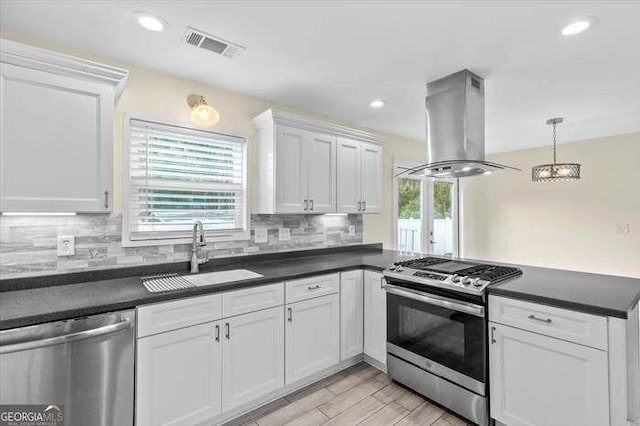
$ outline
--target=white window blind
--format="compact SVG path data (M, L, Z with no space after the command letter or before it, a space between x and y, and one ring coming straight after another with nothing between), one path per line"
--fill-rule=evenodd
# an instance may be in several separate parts
M204 130L199 130L135 119L130 119L128 129L128 192L125 223L128 240L135 241L184 238L190 236L195 221L201 221L208 234L231 235L247 231L246 173L246 142L244 138L226 135Z

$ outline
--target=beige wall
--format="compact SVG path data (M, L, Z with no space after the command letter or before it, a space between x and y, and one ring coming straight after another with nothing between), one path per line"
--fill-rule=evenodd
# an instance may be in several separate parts
M559 161L582 163L582 179L578 181L533 183L530 178L530 169L534 164L548 163L551 159L551 147L545 147L493 155L488 160L521 168L522 172L504 172L463 180L464 192L464 257L474 258L618 275L640 277L640 132L558 145ZM630 234L616 234L616 224L629 224Z
M121 175L122 117L124 113L145 118L150 118L179 123L189 123L189 109L185 99L192 93L204 95L210 104L214 105L221 114L221 119L216 128L224 131L244 133L255 141L255 133L252 118L268 108L276 108L314 118L350 126L351 124L246 95L151 70L131 64L127 64L93 55L20 35L2 32L1 37L128 69L130 73L126 86L116 105L116 115L114 149L114 211L121 211ZM388 248L392 244L391 208L392 192L392 181L391 170L392 158L407 160L415 159L416 154L424 157L424 147L422 143L360 127L352 126L380 135L386 139L383 150L383 167L384 174L382 214L376 215L365 215L363 221L365 242L384 242ZM255 195L257 183L254 175L250 175L250 188ZM255 169L255 156L253 156L250 172Z

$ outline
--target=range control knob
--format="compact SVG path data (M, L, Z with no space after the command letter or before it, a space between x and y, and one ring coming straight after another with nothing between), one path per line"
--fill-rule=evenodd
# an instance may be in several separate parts
M402 266L398 265L395 270L398 272L402 272L404 268Z
M484 284L483 283L480 279L481 278L475 278L472 283L476 287L480 287Z
M461 281L461 282L463 285L467 285L471 284L472 280L471 278L467 277L463 277Z
M451 279L451 280L453 283L457 283L460 282L461 279L460 278L457 274L454 274Z
M391 265L387 268L390 270L394 270L396 269L396 265L394 264Z

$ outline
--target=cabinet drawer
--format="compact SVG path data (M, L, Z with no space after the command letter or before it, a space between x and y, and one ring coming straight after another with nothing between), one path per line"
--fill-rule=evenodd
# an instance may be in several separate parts
M339 292L339 273L335 274L316 276L292 281L286 282L286 303L291 303Z
M174 301L161 303L139 307L137 311L138 319L137 336L142 337L206 322L217 320L222 317L222 294L211 294L213 295L202 296Z
M607 350L607 318L589 314L513 299L494 296L489 296L489 320L495 322L580 344L604 350Z
M284 283L276 283L278 284L266 285L227 292L222 294L222 311L223 317L228 317L260 310L285 304L284 303Z

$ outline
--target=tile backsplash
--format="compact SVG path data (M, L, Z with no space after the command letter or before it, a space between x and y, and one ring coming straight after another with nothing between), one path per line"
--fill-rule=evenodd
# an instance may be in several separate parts
M191 244L136 247L122 247L122 214L83 214L75 216L0 216L0 278L11 278L52 274L190 260ZM210 258L321 248L362 243L362 215L251 215L251 240L208 242L207 250ZM58 257L56 251L58 235L73 235L75 239L75 256ZM253 243L255 227L265 227L268 233L268 243ZM290 241L279 242L279 228L290 228ZM349 225L355 226L355 236L349 236Z

